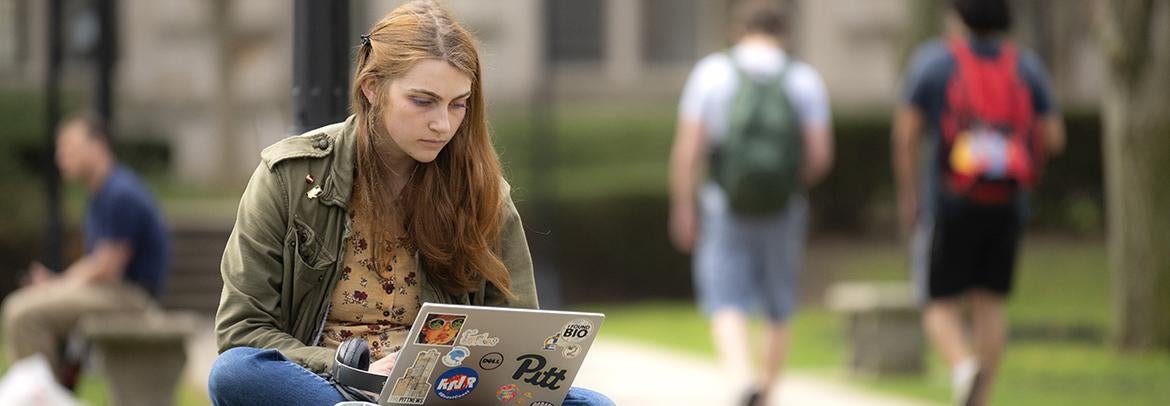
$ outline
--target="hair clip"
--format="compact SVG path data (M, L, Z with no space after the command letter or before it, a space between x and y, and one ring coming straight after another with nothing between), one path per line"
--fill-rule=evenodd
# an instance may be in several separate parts
M359 36L362 42L362 45L370 45L370 36L364 34Z

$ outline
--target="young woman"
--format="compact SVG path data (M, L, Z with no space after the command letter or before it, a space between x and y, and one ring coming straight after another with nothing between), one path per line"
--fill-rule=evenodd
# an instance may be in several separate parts
M214 404L330 405L348 399L370 400L373 395L329 380L336 347L353 336L366 339L372 352L370 371L388 375L422 302L535 308L538 304L529 253L520 219L511 199L487 130L479 60L474 38L433 1L415 1L393 10L362 37L352 89L352 116L345 121L281 141L261 152L262 159L243 195L221 267L224 287L215 324L220 353L208 381ZM572 387L564 405L612 405L604 395Z

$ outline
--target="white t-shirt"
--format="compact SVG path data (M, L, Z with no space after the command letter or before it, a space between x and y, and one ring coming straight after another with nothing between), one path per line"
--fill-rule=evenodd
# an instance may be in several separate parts
M792 61L782 49L752 44L741 44L732 48L730 52L736 63L747 75L760 80L776 79L788 62L794 63L786 75L785 86L790 101L804 129L822 127L827 128L830 121L830 111L827 93L821 77L811 66L799 61ZM698 62L688 79L681 98L679 110L680 118L696 120L703 124L705 138L709 146L719 145L728 130L730 110L739 87L739 75L731 58L724 51L710 55ZM709 182L702 189L700 199L706 210L726 211L726 197L715 183ZM826 137L828 132L819 132Z
M709 143L718 143L727 132L728 118L735 94L739 87L739 75L726 52L718 52L710 55L701 60L690 74L682 95L679 114L685 119L695 119L703 123L706 137ZM820 76L811 66L795 60L786 78L785 88L803 127L827 126L830 119L830 111L825 86ZM750 76L762 80L777 77L790 59L782 49L752 44L741 44L732 48L731 53L739 67Z

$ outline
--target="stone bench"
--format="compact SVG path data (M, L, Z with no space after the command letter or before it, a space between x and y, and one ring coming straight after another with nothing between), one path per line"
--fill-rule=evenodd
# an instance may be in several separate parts
M844 313L847 321L846 338L849 349L849 369L851 373L870 376L915 374L923 372L924 340L919 309L915 300L912 288L909 284L896 282L849 282L835 284L829 289L827 303L830 309Z
M185 340L194 332L195 318L189 313L154 310L144 313L118 313L88 316L81 321L80 332L83 338L89 342L91 351L98 357L97 367L108 383L109 404L117 406L149 406L170 405L174 403L176 385L186 361Z

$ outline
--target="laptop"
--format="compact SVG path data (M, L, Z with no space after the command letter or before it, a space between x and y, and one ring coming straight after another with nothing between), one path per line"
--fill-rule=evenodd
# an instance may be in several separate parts
M604 314L424 303L399 353L397 361L378 398L379 405L492 405L559 406L565 397L604 320Z

